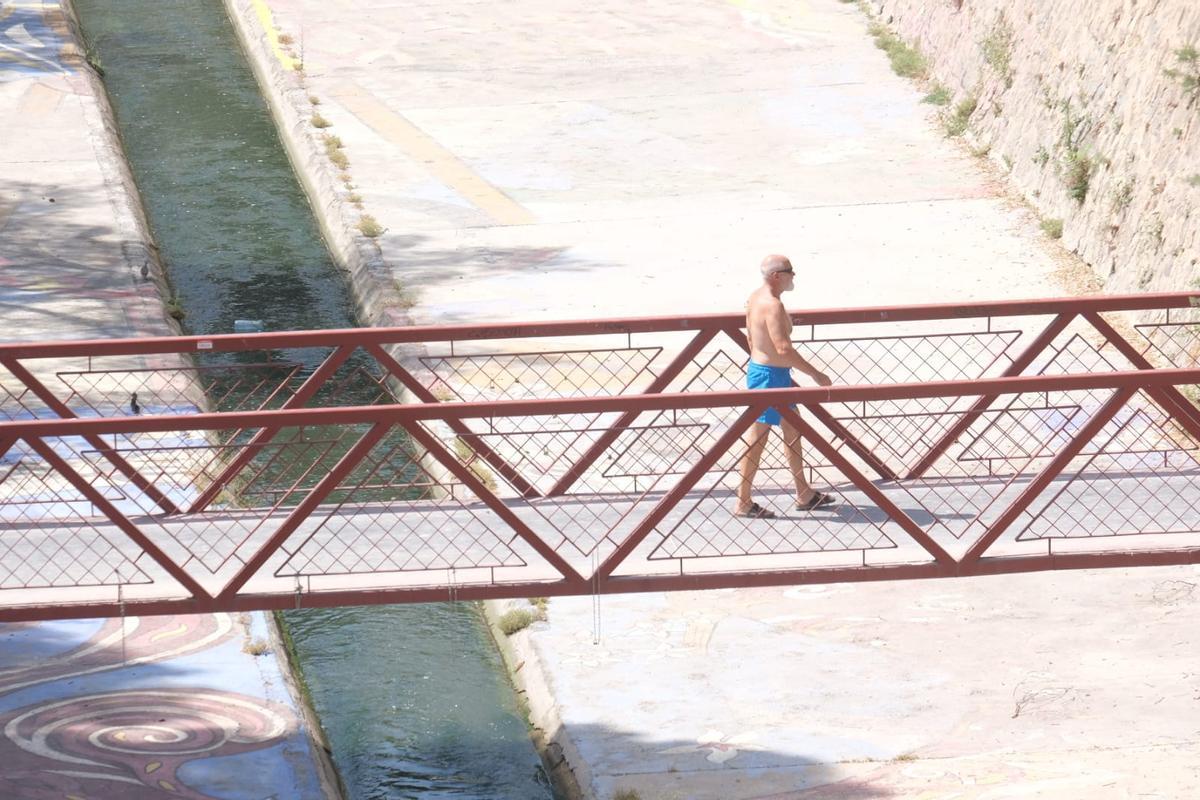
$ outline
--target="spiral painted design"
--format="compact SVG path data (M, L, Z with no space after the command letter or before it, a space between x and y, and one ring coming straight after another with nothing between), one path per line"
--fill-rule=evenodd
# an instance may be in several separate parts
M66 788L92 781L115 781L182 797L203 798L178 780L175 772L187 761L219 755L225 756L271 746L293 731L295 724L291 712L251 697L209 690L134 690L81 696L19 711L3 722L4 740L0 740L0 762L30 768Z
M142 618L136 617L106 619L98 631L87 641L67 652L21 666L0 669L0 695L50 681L98 673L139 664L164 660L212 647L234 634L233 619L227 614L198 615Z

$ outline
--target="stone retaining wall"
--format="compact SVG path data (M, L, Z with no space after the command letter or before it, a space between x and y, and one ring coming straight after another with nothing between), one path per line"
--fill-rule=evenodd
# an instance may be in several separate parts
M1181 77L1164 72L1200 70L1200 59L1189 66L1177 52L1188 45L1200 46L1200 2L1186 0L869 0L869 8L929 58L930 76L954 94L948 113L965 97L977 97L978 107L969 119L969 142L1004 166L1012 184L1045 219L1062 219L1062 243L1092 265L1108 292L1185 290L1200 278L1200 90L1188 92Z

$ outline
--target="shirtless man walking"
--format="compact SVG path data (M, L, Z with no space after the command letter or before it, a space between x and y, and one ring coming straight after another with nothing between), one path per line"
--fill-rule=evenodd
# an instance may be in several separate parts
M832 380L799 355L791 343L792 322L780 298L782 293L794 289L794 271L788 257L769 254L760 264L763 284L751 294L747 303L746 329L751 349L747 375L747 387L753 389L793 387L789 370L796 369L811 377L819 386L831 386ZM769 407L754 423L746 437L747 449L739 465L740 478L734 512L736 516L764 519L776 516L752 500L752 486L771 427L782 426L786 452L796 491L795 511L808 511L834 502L834 496L811 489L804 476L799 432L782 418L778 410Z

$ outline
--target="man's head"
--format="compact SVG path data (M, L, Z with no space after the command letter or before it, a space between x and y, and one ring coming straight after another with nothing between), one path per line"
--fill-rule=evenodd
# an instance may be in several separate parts
M793 289L794 270L788 258L782 255L773 254L765 257L760 264L760 270L764 283L769 285L776 296L783 292Z

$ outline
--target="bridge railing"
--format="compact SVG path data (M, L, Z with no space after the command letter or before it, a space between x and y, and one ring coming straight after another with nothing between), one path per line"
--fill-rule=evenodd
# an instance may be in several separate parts
M839 381L834 387L748 392L739 388L746 358L739 316L277 334L0 347L6 394L0 440L0 618L269 607L961 575L1071 567L1196 561L1200 510L1197 467L1200 414L1189 393L1198 381L1194 294L796 313L798 348ZM769 435L753 493L772 519L733 516L740 463L763 407L780 406L790 436ZM839 501L814 512L797 511L788 447L802 452L802 478ZM1131 327L1102 315L1134 309L1166 309L1163 318ZM421 402L400 403L399 385Z

